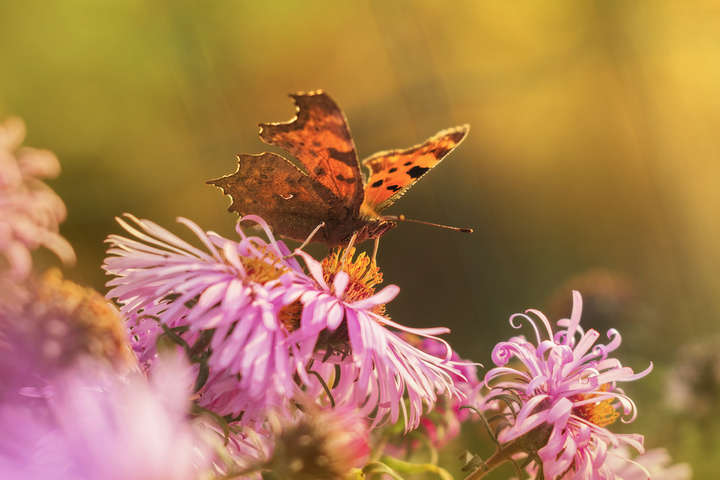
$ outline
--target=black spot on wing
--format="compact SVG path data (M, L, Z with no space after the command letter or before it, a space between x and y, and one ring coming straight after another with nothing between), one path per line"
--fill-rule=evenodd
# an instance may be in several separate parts
M403 164L404 166L408 166L412 164L414 162L410 161L408 161Z
M393 168L389 169L389 173L393 173L398 170L397 169L396 167L395 167L391 167Z
M341 174L337 174L335 177L338 181L343 182L349 183L351 184L355 182L355 179L352 177L345 177Z
M397 185L390 185L385 188L390 191L395 192L401 189L401 187Z
M371 183L371 187L378 187L382 185L383 181L382 179L377 181L372 184Z
M419 178L420 177L430 169L426 167L414 166L406 172L409 176L415 179Z

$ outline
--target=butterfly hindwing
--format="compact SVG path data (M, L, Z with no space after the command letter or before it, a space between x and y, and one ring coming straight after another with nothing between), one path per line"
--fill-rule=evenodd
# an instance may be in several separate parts
M260 124L260 137L265 143L283 148L297 158L306 169L309 176L328 189L336 197L336 201L353 213L357 213L363 198L363 184L355 147L344 114L330 97L322 91L291 94L297 108L297 116L288 122Z
M379 152L363 160L363 164L369 169L369 176L365 186L363 205L371 212L379 213L393 203L399 198L426 173L442 161L465 137L469 130L469 125L465 125L445 130L439 132L424 142L411 148L385 151Z
M244 154L238 155L238 167L235 173L206 182L222 189L232 200L229 210L241 215L254 214L261 216L272 226L274 232L292 239L302 240L320 223L337 215L332 206L333 196L328 190L321 186L284 157L271 153L264 153L256 155ZM321 240L324 232L319 232Z

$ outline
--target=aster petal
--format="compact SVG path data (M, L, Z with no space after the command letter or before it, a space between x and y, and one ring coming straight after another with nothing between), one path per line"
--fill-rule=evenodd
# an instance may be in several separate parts
M379 305L388 303L394 299L398 294L400 290L398 286L394 285L388 285L380 291L373 295L365 299L349 304L352 308L361 309L371 309Z
M328 290L329 288L323 277L322 267L321 264L305 252L296 249L295 254L302 257L313 279L315 280L322 290Z
M343 271L339 271L335 276L333 283L333 293L337 298L342 298L348 285L350 280L348 274Z

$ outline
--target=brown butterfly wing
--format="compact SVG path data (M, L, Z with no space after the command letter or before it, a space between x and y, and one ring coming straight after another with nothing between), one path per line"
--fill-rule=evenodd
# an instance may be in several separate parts
M297 116L288 122L260 124L260 137L265 143L285 149L300 161L306 169L309 176L325 187L336 197L337 201L356 216L363 198L363 185L355 147L344 114L330 97L322 91L291 94L297 108Z
M407 149L392 150L379 152L363 160L363 164L369 169L370 175L365 187L363 210L378 213L392 204L423 176L431 169L441 162L450 152L462 142L469 130L469 124L441 131L423 143Z
M332 209L333 196L328 190L320 186L288 160L278 155L266 152L258 155L238 154L238 167L235 173L206 182L222 189L232 200L229 210L241 215L254 214L261 216L269 223L275 233L296 240L304 240L316 226L336 214ZM322 228L317 235L316 240L325 241L326 232Z

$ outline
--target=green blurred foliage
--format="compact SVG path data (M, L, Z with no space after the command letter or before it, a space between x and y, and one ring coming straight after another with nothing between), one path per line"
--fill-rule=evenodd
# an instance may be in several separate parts
M65 171L52 185L65 200L70 213L62 231L78 250L79 264L66 275L101 289L105 280L100 269L106 234L120 231L112 217L127 211L177 230L173 218L186 215L205 228L232 235L234 217L225 211L229 200L203 182L234 170L234 153L265 150L256 135L258 122L287 120L294 113L287 92L322 88L330 92L347 113L361 157L381 149L411 146L444 127L468 122L473 128L466 143L391 210L431 221L477 227L473 236L405 224L383 238L380 257L388 281L401 285L402 293L389 309L396 321L416 326L449 325L454 329L450 339L462 354L488 363L491 345L512 334L506 316L527 307L540 306L569 278L598 266L617 273L633 284L633 299L614 325L624 333L625 361L641 370L651 358L659 368L649 379L627 388L638 398L640 417L631 427L647 434L649 447L667 444L677 460L692 461L698 479L720 469L710 446L716 444L719 430L671 415L663 406L664 372L681 342L718 330L720 246L718 240L720 121L720 6L715 2L530 1L518 2L243 2L35 0L0 4L0 115L18 114L28 122L28 144L56 151Z

